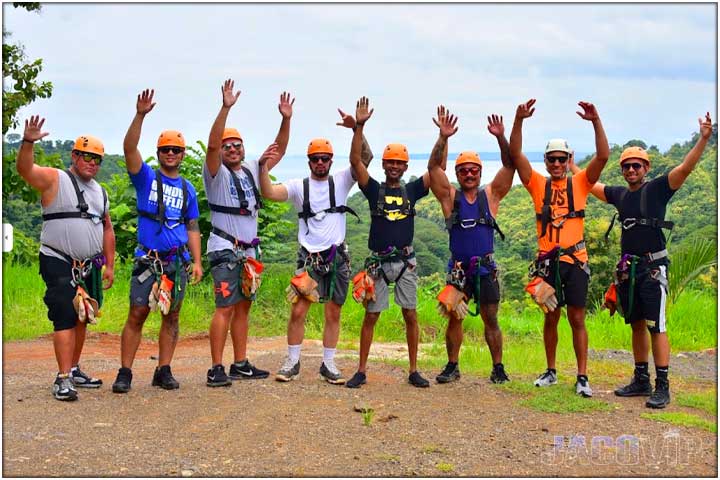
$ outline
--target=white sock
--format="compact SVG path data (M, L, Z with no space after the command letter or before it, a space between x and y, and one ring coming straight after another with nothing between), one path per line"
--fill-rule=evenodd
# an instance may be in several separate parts
M301 344L297 344L299 345L288 345L288 355L290 359L291 359L293 363L297 363L299 361L300 357Z
M334 358L336 350L335 348L323 348L323 361L326 367L330 369L331 369L335 366L334 362Z

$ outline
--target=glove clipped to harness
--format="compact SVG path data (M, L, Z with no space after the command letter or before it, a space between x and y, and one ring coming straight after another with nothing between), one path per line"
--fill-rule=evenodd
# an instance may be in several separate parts
M461 320L468 314L468 307L466 301L466 297L463 292L453 285L447 284L437 297L438 303L437 308L439 313L444 316L450 318L451 314Z
M615 283L611 283L604 295L604 302L601 308L607 308L611 317L612 317L617 310L617 294L616 287Z
M286 290L287 294L287 298L290 303L296 303L300 297L304 297L311 302L315 303L319 302L320 295L317 289L318 285L316 281L312 278L306 270L302 270L293 277L290 284Z
M247 298L250 298L257 290L261 284L261 274L265 266L259 261L252 257L248 257L245 262L243 267L242 288L243 295Z
M352 295L355 302L362 303L365 307L369 301L376 301L375 289L375 285L373 280L366 270L361 270L353 279L353 286Z
M85 289L78 285L76 292L76 294L73 300L73 306L78 315L79 321L84 323L95 324L97 323L96 317L99 316L99 306L96 300L89 296Z
M544 313L552 312L557 308L558 304L554 288L540 277L534 277L528 284L525 289L532 297L534 301L538 304Z
M163 315L167 315L170 311L172 303L172 291L174 282L165 275L163 274L159 282L154 282L148 299L148 305L151 311L155 311L159 309Z

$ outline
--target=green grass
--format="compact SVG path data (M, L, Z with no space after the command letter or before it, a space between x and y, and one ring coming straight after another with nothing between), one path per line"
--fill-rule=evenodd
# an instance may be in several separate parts
M454 466L455 465L447 463L441 462L435 465L436 468L442 472L449 473L447 472L451 472L454 470Z
M575 393L573 385L565 385L559 384L554 386L544 388L530 387L536 389L536 393L532 394L529 398L520 401L519 405L525 406L538 411L550 413L583 413L599 411L610 411L614 409L613 405L601 400L584 398L579 396Z
M695 415L682 412L661 412L659 413L642 413L640 417L647 419L682 426L698 428L717 433L717 421L710 421Z
M675 400L677 404L683 406L701 410L717 417L717 389L710 389L699 393L680 393L676 395Z

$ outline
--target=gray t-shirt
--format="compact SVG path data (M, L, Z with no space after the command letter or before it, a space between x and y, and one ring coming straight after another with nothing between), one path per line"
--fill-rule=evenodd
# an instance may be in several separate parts
M101 219L97 218L90 219L82 218L67 218L43 221L40 238L41 244L40 253L62 259L60 255L44 245L47 245L62 252L75 259L82 260L93 257L103 251L103 225ZM78 203L77 196L71 181L67 174L61 170L57 169L59 182L57 196L49 206L41 208L43 214L80 211L76 207ZM75 176L80 190L89 207L88 213L101 217L109 208L109 200L103 206L103 195L101 186L93 179L85 183L80 177Z
M245 243L250 243L257 235L257 211L255 207L257 203L250 180L241 168L234 172L238 177L248 203L248 209L253 212L253 216L243 216L211 211L211 221L212 225L224 231ZM206 163L203 167L203 182L207 197L209 203L225 206L239 207L239 199L229 170L225 165L221 165L215 177L211 176ZM210 232L207 244L207 252L210 252L234 248L232 243ZM259 189L258 177L259 169L257 160L242 162L244 166L251 172L256 185Z

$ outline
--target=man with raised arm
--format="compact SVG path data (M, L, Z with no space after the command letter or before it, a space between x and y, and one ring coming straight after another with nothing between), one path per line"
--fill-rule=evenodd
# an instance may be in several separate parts
M128 175L136 190L138 218L138 246L135 251L135 258L130 287L130 310L121 336L121 366L113 386L114 393L127 393L131 388L133 362L140 343L144 323L151 310L160 309L163 320L160 327L158 363L151 384L168 390L180 388L171 372L170 365L179 335L179 314L187 283L187 267L192 255L192 268L193 284L198 284L202 277L200 234L198 223L199 212L196 193L193 186L178 174L185 150L185 139L180 131L168 130L161 132L157 142L157 159L160 166L156 171L144 162L137 147L144 118L155 106L153 102L154 90L147 89L137 96L136 113L125 136L123 145Z
M374 290L374 294L355 299L363 302L366 309L361 332L359 365L358 370L345 386L356 389L366 382L366 367L375 325L382 311L389 308L389 284L394 284L394 302L400 306L405 323L409 357L409 373L408 382L415 387L429 387L429 383L417 370L417 355L419 339L419 329L417 321L417 262L412 244L414 232L415 203L428 194L429 176L427 172L421 177L407 184L401 183L401 179L408 167L409 157L407 149L404 145L395 143L387 145L383 152L382 164L386 179L381 183L370 176L361 156L364 124L372 115L367 97L363 97L357 102L356 115L356 127L351 144L350 159L353 176L357 179L359 187L367 199L371 213L371 221L367 244L371 254L365 261L365 270L354 279L355 290L361 285L367 292L368 286Z
M619 163L627 186L607 186L599 182L593 186L591 193L602 201L614 205L618 212L621 226L621 246L622 256L618 264L616 278L606 298L613 314L615 305L612 298L615 290L626 322L632 326L632 345L635 364L634 374L630 383L615 390L616 396L649 396L645 407L654 408L663 408L671 402L668 375L670 356L670 347L666 326L665 306L668 293L668 269L669 262L665 236L662 229L672 229L673 223L665 220L667 204L695 168L712 133L712 121L708 111L704 120L699 118L700 135L695 145L688 153L681 164L672 169L668 174L645 181L651 165L649 155L645 150L637 146L626 148L621 154ZM656 373L655 390L651 386L648 361L651 344ZM571 164L572 172L579 171L577 165Z
M484 335L489 348L493 364L490 382L503 383L509 381L502 362L502 334L497 319L500 291L497 275L497 267L493 259L495 230L503 236L495 220L500 202L511 188L514 168L510 159L508 142L504 134L504 125L501 116L495 115L488 117L488 131L497 138L501 154L502 166L490 184L481 189L482 162L475 151L465 151L459 154L455 162L455 171L460 190L453 188L443 168L447 158L448 138L457 132L456 117L440 105L437 120L433 119L439 130L439 135L428 162L431 189L440 203L449 234L451 256L448 265L448 283L439 297L441 313L448 317L446 344L448 363L436 379L440 384L460 379L459 354L463 338L462 324L470 298L476 302L476 316L478 311L484 323Z
M58 366L58 372L52 387L54 398L70 402L78 399L76 387L98 388L103 384L100 379L93 378L80 370L79 363L86 335L87 323L94 323L102 302L102 290L111 288L114 278L115 237L109 214L109 205L106 192L95 179L104 155L104 146L98 138L88 135L78 136L71 153L71 167L66 171L34 164L34 143L48 135L42 129L45 119L33 115L25 124L22 143L18 152L16 167L18 172L29 185L39 191L43 217L39 256L40 273L46 285L44 301L48 308L48 319L53 322L53 345Z
M539 387L557 384L556 353L558 338L557 329L562 306L567 304L567 316L573 333L573 344L577 362L576 394L591 398L592 392L586 373L588 341L585 325L585 308L590 272L584 238L584 211L587 197L593 185L598 179L609 157L609 145L598 112L593 104L581 101L577 104L584 110L576 112L580 117L592 123L595 134L596 152L586 168L571 177L567 177L568 163L574 153L564 139L551 139L545 148L544 163L550 178L534 170L527 158L522 152L522 126L524 119L532 116L536 100L532 99L518 106L510 139L510 154L521 181L532 197L535 209L539 252L533 266L532 280L526 289L545 312L543 335L547 364L547 370L538 377L534 384Z
M260 284L260 275L263 267L260 261L260 241L257 235L259 209L263 207L258 188L258 160L245 161L245 152L243 139L236 128L225 128L228 113L240 95L240 91L233 93L234 81L227 79L221 89L223 103L210 131L203 174L203 180L211 213L212 230L207 241L207 254L213 279L216 309L212 319L209 331L212 365L207 374L207 385L211 387L228 386L232 380L268 378L269 372L255 367L247 358L248 316L255 293ZM276 152L267 163L270 170L285 152L288 143L293 101L286 91L280 97L279 109L282 119L279 131L272 148ZM227 375L223 364L223 352L229 327L233 345L234 361L230 366Z
M320 367L320 377L331 384L342 384L346 381L335 364L334 359L340 328L340 312L346 298L350 272L350 258L345 242L346 224L345 213L356 214L345 203L349 192L356 181L349 166L333 175L329 173L332 165L333 149L328 139L316 138L311 141L307 150L310 178L290 180L284 184L273 185L270 181L267 158L260 158L260 180L262 196L271 200L291 202L299 215L297 269L288 289L288 300L292 303L288 329L288 354L275 377L277 381L289 382L297 377L300 371L300 353L304 332L304 324L307 311L312 303L324 303L323 360ZM339 110L342 120L337 124L350 128L355 128L355 119ZM372 153L363 138L363 161L367 166L372 158Z

